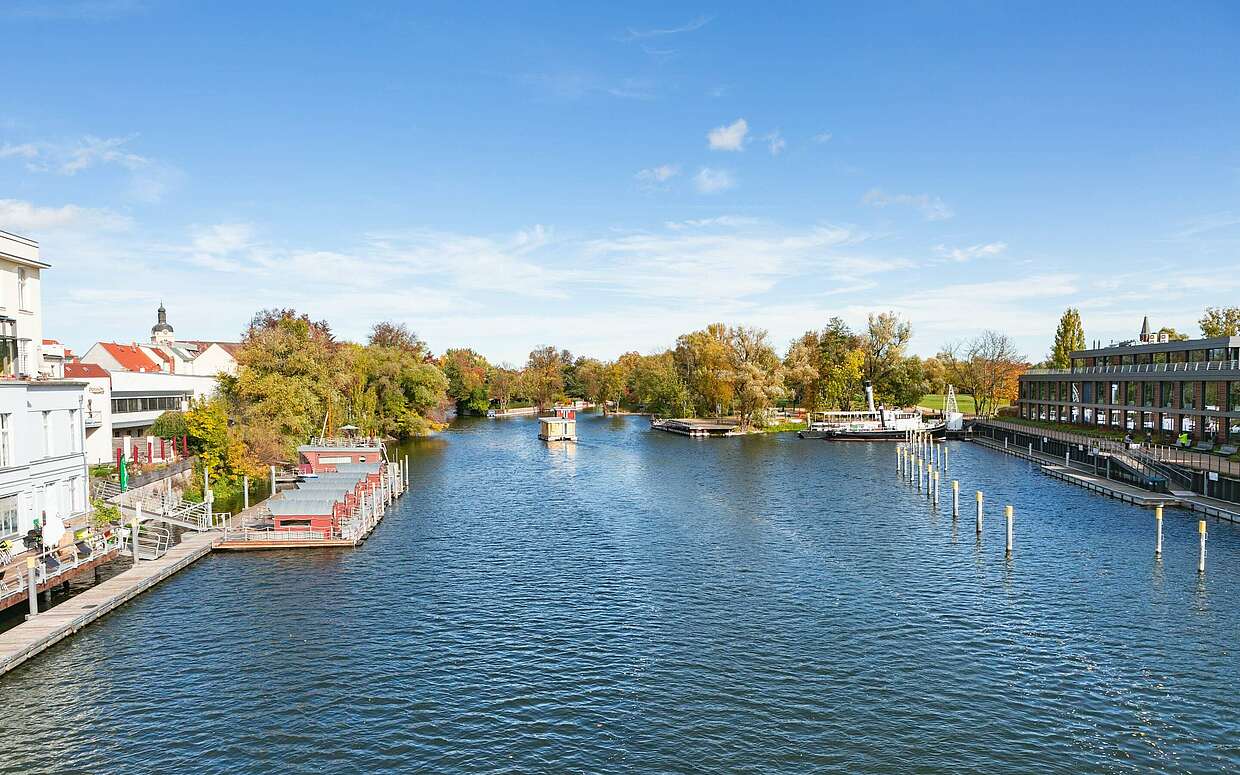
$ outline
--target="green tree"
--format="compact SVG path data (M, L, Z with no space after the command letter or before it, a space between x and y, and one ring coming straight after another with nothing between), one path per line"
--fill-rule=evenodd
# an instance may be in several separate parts
M731 329L732 376L736 408L742 429L748 429L763 419L766 410L784 395L784 386L781 362L769 342L766 330L744 326Z
M1180 333L1173 327L1164 326L1160 328L1157 333L1161 336L1166 334L1168 341L1186 341L1190 339L1189 335Z
M522 374L522 383L524 389L540 411L547 408L564 395L563 362L559 353L554 346L542 346L530 352L526 366Z
M490 404L489 388L487 381L490 370L490 366L484 357L470 349L449 349L441 359L440 364L448 383L448 395L456 404L458 413L463 414L470 413L485 414Z
M723 323L713 323L703 330L689 333L678 338L674 354L675 361L698 416L718 415L731 409L735 393L733 343L729 330Z
M244 476L259 477L263 476L263 468L251 457L243 440L237 431L230 426L227 405L222 397L195 400L184 417L191 446L199 460L199 471L205 468L214 480L235 484Z
M517 394L520 382L520 373L511 366L505 364L491 369L488 375L488 395L490 399L498 403L499 412L507 412L508 406Z
M175 410L170 410L162 413L151 426L148 434L164 439L173 439L182 437L188 433L183 413Z
M1086 344L1079 310L1075 308L1068 308L1061 316L1056 332L1052 349L1047 359L1051 368L1069 368L1071 364L1070 352L1085 350Z
M893 392L890 380L904 359L904 351L911 336L911 326L893 312L868 315L866 330L862 338L862 347L865 355L864 378L873 383L876 395L885 398L891 397Z
M1234 306L1220 308L1208 307L1199 322L1203 337L1212 338L1240 336L1240 307Z

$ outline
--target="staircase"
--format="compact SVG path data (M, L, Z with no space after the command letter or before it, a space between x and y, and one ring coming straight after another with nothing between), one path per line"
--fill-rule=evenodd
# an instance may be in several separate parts
M140 507L142 519L157 519L166 523L197 531L209 530L217 523L209 504L189 502L172 493L151 491L121 491L118 484L105 480L98 480L92 483L92 496L118 507L124 516L131 519L137 516Z

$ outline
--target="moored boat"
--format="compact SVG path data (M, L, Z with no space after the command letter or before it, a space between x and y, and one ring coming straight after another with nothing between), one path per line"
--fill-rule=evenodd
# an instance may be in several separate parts
M805 439L889 441L900 441L905 439L910 431L942 436L946 427L945 422L927 423L921 412L914 410L875 408L872 383L866 381L865 388L868 409L864 411L812 412L807 416L807 429L797 433L799 437Z

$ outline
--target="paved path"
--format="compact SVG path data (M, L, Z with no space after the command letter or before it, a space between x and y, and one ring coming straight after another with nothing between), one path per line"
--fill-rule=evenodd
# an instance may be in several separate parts
M187 533L180 544L173 547L159 560L145 561L83 592L0 635L0 674L6 673L39 653L208 554L222 535L217 530L200 533Z

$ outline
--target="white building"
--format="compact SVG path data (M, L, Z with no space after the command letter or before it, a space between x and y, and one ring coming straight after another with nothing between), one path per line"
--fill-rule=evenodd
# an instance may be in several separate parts
M152 327L149 341L144 343L98 342L81 357L83 362L98 364L110 372L123 371L144 373L163 372L161 373L215 377L221 373L235 375L237 367L235 355L240 343L197 340L177 340L172 326L168 323L166 310L162 304L157 311L157 323Z
M38 244L33 240L0 231L0 378L32 378L40 374L43 366L41 353L42 331L42 312L40 290L41 272L49 266L39 260Z
M0 539L7 540L20 550L19 539L37 523L54 516L66 521L83 515L89 510L87 468L85 463L84 382L48 378L43 368L41 302L39 291L41 272L49 266L40 261L36 242L0 231L0 354L0 478Z

